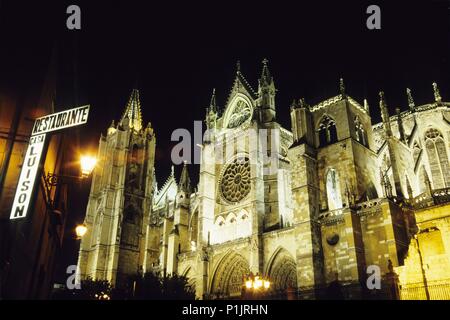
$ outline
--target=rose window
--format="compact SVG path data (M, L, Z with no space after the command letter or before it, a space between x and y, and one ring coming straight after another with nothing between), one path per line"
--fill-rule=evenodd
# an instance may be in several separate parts
M250 167L249 160L246 156L245 158L238 158L228 165L223 174L222 179L221 186L221 190L223 197L227 200L231 202L238 202L245 198L249 194L250 190Z

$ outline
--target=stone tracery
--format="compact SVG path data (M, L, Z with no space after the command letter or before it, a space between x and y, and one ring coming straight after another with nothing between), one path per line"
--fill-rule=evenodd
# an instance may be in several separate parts
M249 158L245 157L236 159L226 167L222 177L221 190L223 196L227 201L236 203L241 201L243 199L249 194L250 190L250 167Z
M275 257L272 262L270 268L268 272L270 278L273 284L273 290L278 291L282 291L288 288L297 288L297 277L296 264L292 256L284 249L282 249L277 252Z
M217 296L226 297L237 297L241 295L245 276L249 275L249 265L246 259L241 255L232 251L220 262L215 272L212 284L212 294Z

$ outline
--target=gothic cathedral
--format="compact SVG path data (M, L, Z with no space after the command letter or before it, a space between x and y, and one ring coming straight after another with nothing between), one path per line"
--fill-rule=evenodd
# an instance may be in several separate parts
M291 130L284 128L277 122L276 86L265 59L257 90L253 89L238 67L233 85L224 109L219 111L214 92L205 119L207 129L202 143L198 186L192 186L186 162L178 179L173 171L161 188L157 187L154 167L156 138L150 123L145 128L142 123L139 91L133 90L120 122L112 124L100 139L98 154L99 164L94 173L85 221L89 231L81 243L78 263L82 278L106 279L116 286L125 284L129 276L151 272L186 275L199 299L241 298L245 279L251 274L269 277L273 294L294 292L297 299L319 299L326 296L333 284L339 284L344 298L407 298L409 286L425 281L432 282L450 278L450 103L443 102L437 85L433 82L434 102L416 106L409 88L406 97L408 107L389 116L386 98L380 93L381 124L372 124L367 100L361 104L348 95L341 78L338 95L311 106L303 99L295 99L290 108ZM374 265L379 270L382 281L380 290L370 291L366 282Z

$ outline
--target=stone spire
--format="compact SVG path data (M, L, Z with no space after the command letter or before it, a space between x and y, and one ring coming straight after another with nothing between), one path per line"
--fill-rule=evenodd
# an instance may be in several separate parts
M433 82L432 87L433 85L434 96L435 100L437 103L441 103L442 101L442 100L439 90L438 86L436 82Z
M396 108L397 121L400 138L401 141L405 143L406 143L406 138L403 123L401 115L400 108Z
M179 191L183 191L187 193L190 193L191 189L190 183L190 179L187 167L187 163L185 160L181 174L179 183L178 188Z
M411 110L413 110L415 107L415 103L413 99L411 89L407 88L406 87L406 91L408 100L408 105Z
M299 104L300 108L305 108L309 107L305 100L305 98L300 98L299 100Z
M241 73L241 69L240 60L237 60L236 65L236 74L237 74Z
M370 107L368 103L367 99L364 99L364 108L369 115L370 109Z
M263 66L260 80L260 84L263 85L270 85L272 81L273 83L273 79L271 76L268 66L268 61L265 57L262 62Z
M384 93L382 90L380 93L380 106L383 123L383 126L386 137L392 169L393 174L394 186L396 193L396 197L402 198L403 194L401 186L401 182L400 174L397 163L396 154L394 151L394 147L392 143L392 135L393 137L391 126L390 119L387 106L385 100ZM385 193L387 194L391 193L392 187L390 183L386 183L385 189L389 191Z
M291 104L291 110L293 110L297 108L298 106L296 99L293 99L292 103Z
M218 111L218 109L216 101L216 96L215 89L213 89L209 107L206 108L206 115L205 122L208 130L209 131L205 132L205 137L204 142L211 142L212 136L213 136L213 132L209 132L210 129L215 130L217 125Z
M260 79L259 80L258 91L259 103L261 115L261 119L263 123L274 121L276 116L275 99L276 90L273 78L270 73L268 66L268 59L263 59L262 63L263 65Z
M139 96L139 92L137 89L133 89L121 120L122 125L127 117L129 121L129 127L139 132L142 128L142 120L140 100Z
M109 135L110 134L114 134L112 133L116 132L116 125L114 120L113 119L110 126L107 130L107 134Z
M216 113L217 111L216 94L216 90L214 87L212 93L209 107L209 111L212 112Z
M346 97L345 89L345 86L343 78L340 78L339 83L339 91L343 99L344 98Z
M379 94L380 98L380 103L379 103L385 132L388 137L392 137L392 133L390 121L388 109L385 101L384 92L382 91L381 90Z

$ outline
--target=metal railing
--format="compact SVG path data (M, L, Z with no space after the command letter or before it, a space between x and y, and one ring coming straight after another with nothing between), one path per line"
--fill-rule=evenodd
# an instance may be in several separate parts
M450 278L445 280L433 281L429 282L426 287L423 282L408 284L400 286L400 296L401 300L428 300L427 294L427 290L428 292L429 300L450 300Z

